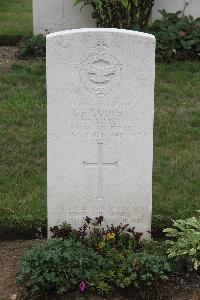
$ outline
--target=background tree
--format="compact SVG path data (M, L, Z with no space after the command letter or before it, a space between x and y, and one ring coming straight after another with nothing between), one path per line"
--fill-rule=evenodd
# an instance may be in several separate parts
M76 0L75 5L83 3L83 6L88 5L92 6L93 10L92 16L96 21L97 27L114 28L132 29L136 27L140 29L147 27L151 13L153 5L154 5L154 0Z

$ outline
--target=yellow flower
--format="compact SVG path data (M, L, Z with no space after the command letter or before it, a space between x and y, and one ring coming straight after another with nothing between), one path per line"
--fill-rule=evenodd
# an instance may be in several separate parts
M115 234L113 231L112 233L108 232L106 236L106 239L109 241L111 241L115 239Z
M103 249L105 245L105 242L99 242L98 247L101 251L102 247Z

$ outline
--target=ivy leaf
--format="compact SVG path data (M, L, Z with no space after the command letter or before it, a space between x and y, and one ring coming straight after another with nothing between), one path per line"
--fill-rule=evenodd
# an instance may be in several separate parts
M194 269L197 270L200 265L200 261L196 259L194 262Z
M80 3L84 1L82 0L75 0L74 5L74 6L79 4Z
M121 0L121 4L126 8L127 8L129 1L127 0Z

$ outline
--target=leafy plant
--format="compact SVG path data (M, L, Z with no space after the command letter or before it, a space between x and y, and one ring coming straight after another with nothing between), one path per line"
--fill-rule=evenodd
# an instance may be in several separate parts
M164 10L159 10L162 15L162 19L154 21L152 25L147 31L155 35L157 43L156 48L156 56L158 60L164 60L170 61L174 59L178 60L189 59L198 59L200 56L200 18L195 19L191 16L182 16L182 12L178 11L175 13L168 13Z
M17 279L19 283L23 285L28 296L41 295L47 293L62 294L66 294L68 291L79 287L80 292L84 292L87 290L95 290L102 294L108 294L111 289L116 288L124 288L132 286L139 287L151 285L158 280L163 280L167 278L167 275L171 270L170 266L163 243L153 242L155 241L140 240L141 234L136 232L127 225L109 226L103 227L103 216L93 219L86 217L84 225L75 231L69 224L64 223L49 229L52 234L52 239L48 241L36 244L33 248L27 251L21 262L21 269Z
M140 240L142 233L135 232L134 228L129 228L128 224L124 225L120 224L116 226L110 225L112 226L104 226L103 223L104 218L101 216L96 218L93 220L87 216L85 219L85 223L77 230L72 229L70 224L63 223L60 225L49 229L52 234L52 238L60 238L67 239L72 238L83 243L88 246L92 248L96 251L97 250L102 253L107 249L113 248L122 249L130 249L134 250L138 249Z
M151 285L159 280L164 280L168 278L167 275L171 270L170 264L167 260L166 256L152 254L145 250L134 252L130 249L128 250L120 251L116 249L109 249L104 256L104 263L101 268L100 273L100 278L97 282L97 290L104 294L106 288L108 292L112 287L125 288L131 286L139 287L143 287Z
M69 290L79 286L83 281L88 286L92 287L97 281L97 277L102 258L90 248L89 248L82 244L71 239L69 240L53 240L53 239L35 245L34 247L27 251L20 263L21 270L17 277L17 281L25 287L27 296L40 295L50 292L61 294L68 292Z
M18 52L17 56L21 59L33 57L39 57L44 58L46 55L46 38L41 34L37 35L34 35L30 37L26 37L21 40L18 46Z
M135 251L132 249L120 249L109 247L103 252L96 252L88 246L76 241L71 238L64 240L59 238L46 241L40 242L27 251L20 263L20 271L17 276L17 281L24 287L25 295L29 297L36 296L41 296L49 293L61 295L66 293L70 290L79 289L81 293L88 291L97 291L101 294L108 294L111 289L116 288L124 288L132 286L141 287L149 286L159 280L165 280L168 274L171 270L167 257L161 253L151 253L150 248L145 249L143 245Z
M92 17L96 19L97 27L106 27L110 28L114 27L117 28L132 29L137 26L142 29L146 27L148 24L151 12L155 0L76 0L75 5L79 4L83 4L83 6L88 5L92 6L93 10Z
M193 263L194 269L195 269L197 270L200 266L200 216L198 217L192 217L185 220L181 220L173 221L173 228L168 228L164 230L167 236L168 237L172 238L172 240L168 240L167 242L169 246L168 253L169 257L177 257L182 258L184 255L184 257L188 257L191 262Z

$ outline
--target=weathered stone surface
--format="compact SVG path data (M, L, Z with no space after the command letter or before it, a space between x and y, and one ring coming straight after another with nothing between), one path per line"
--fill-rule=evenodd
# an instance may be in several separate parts
M48 227L66 221L74 227L79 227L86 216L93 217L103 215L107 224L129 223L131 226L135 226L137 231L143 231L145 237L151 227L152 193L153 128L154 98L155 38L151 35L131 31L112 29L84 29L59 32L47 36L47 81L48 103Z
M95 27L95 20L91 18L92 11L90 6L86 6L81 9L81 5L74 6L74 0L33 0L33 28L34 34L45 34L48 32L54 32L62 30L71 29L75 29L85 27Z

